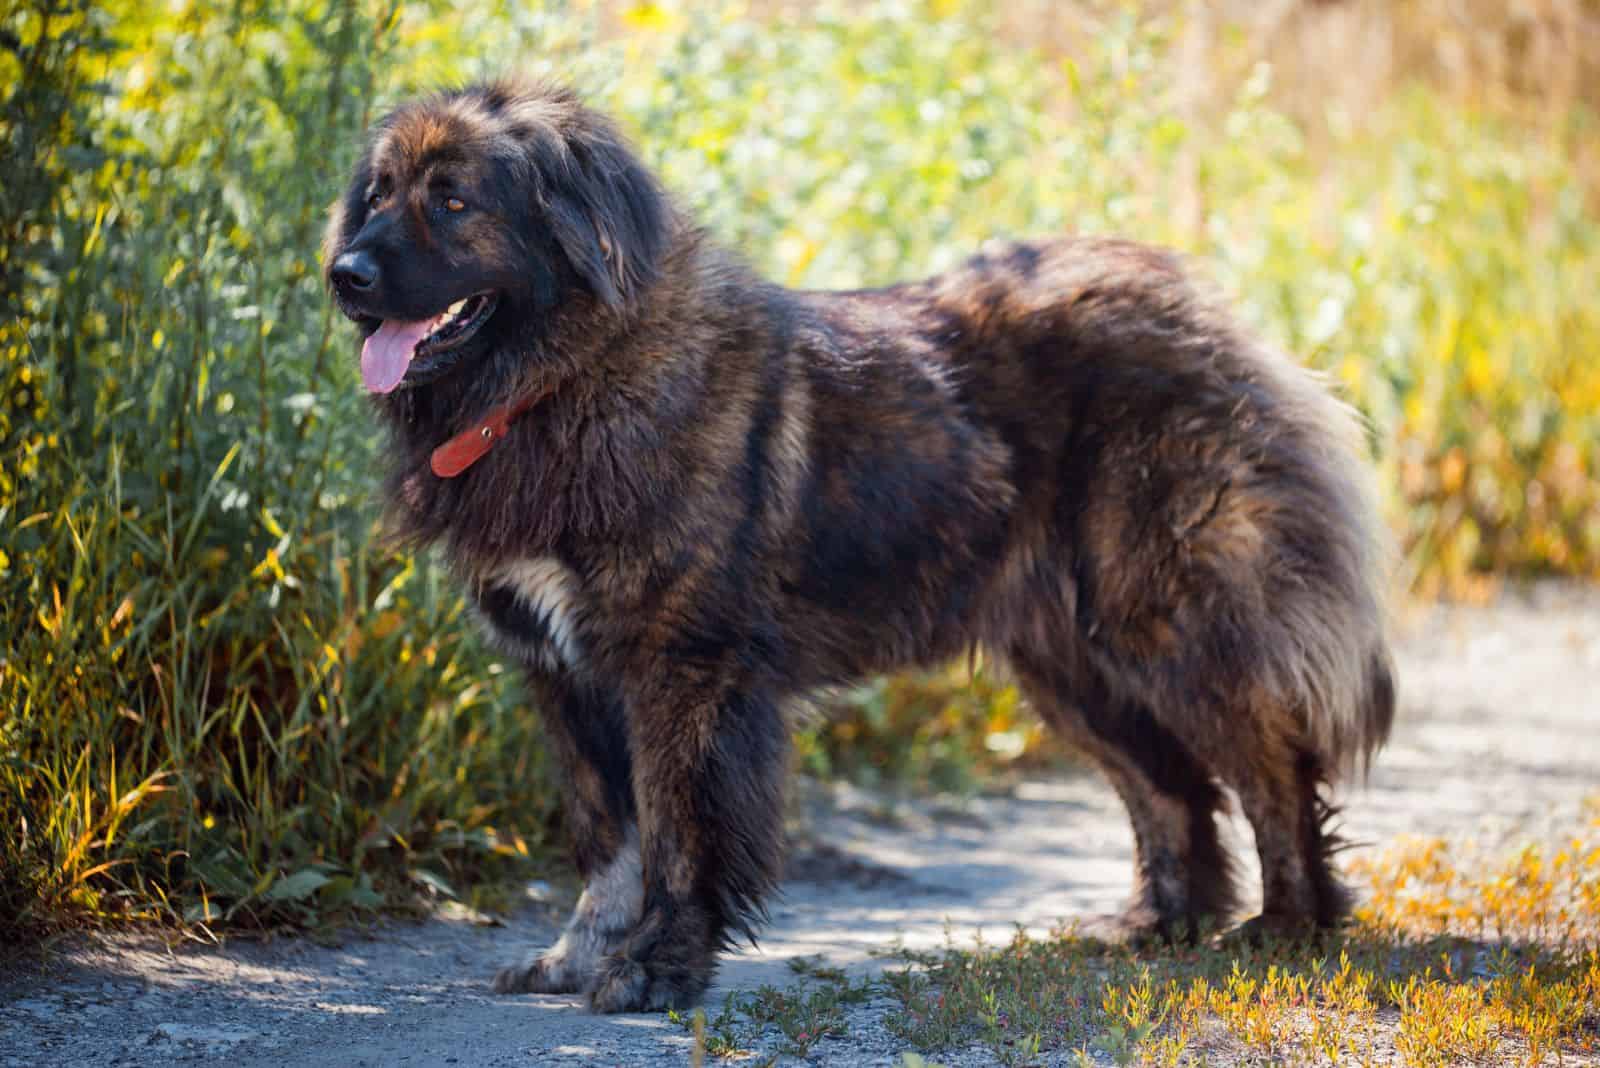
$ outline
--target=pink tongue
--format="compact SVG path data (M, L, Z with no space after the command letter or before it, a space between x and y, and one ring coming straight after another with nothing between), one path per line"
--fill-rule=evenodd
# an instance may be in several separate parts
M404 377L416 345L428 334L432 321L408 321L385 320L377 331L364 341L361 358L361 367L364 384L370 392L384 394L393 391Z

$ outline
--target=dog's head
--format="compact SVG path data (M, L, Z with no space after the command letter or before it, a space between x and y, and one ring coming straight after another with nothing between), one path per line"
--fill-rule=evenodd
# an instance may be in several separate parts
M379 394L437 379L501 347L528 348L552 319L582 300L586 311L626 312L656 277L668 237L669 209L657 184L608 120L583 106L570 91L549 85L502 82L454 91L401 107L376 125L346 194L333 207L323 249L325 275L341 310L363 328L362 375L368 390Z

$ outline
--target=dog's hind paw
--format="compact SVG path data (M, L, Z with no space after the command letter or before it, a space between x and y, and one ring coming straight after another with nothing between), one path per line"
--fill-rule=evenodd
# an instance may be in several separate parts
M1075 923L1070 930L1073 935L1081 940L1139 950L1163 946L1193 944L1204 941L1221 928L1213 918L1182 915L1164 917L1154 909L1144 905L1132 905L1118 913L1089 916Z
M1313 917L1276 915L1264 913L1251 918L1236 926L1217 935L1214 941L1221 948L1230 949L1244 946L1263 948L1284 944L1319 944L1326 940L1338 937L1343 924L1319 925Z
M1082 918L1072 925L1069 932L1078 939L1108 946L1126 946L1135 950L1159 945L1166 941L1159 918L1154 915L1131 910L1126 912L1094 915Z
M669 973L660 973L648 964L613 955L601 963L594 988L590 992L590 1008L597 1013L646 1012L688 1008L697 1002L709 983L708 979L687 970L674 969Z

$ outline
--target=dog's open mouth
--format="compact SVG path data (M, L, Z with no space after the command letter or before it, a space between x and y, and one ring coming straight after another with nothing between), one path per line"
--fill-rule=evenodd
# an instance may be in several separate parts
M402 383L414 360L453 349L465 343L492 315L498 303L498 296L491 292L482 292L457 301L432 318L418 321L384 320L364 342L361 357L362 378L366 388L373 393L390 393Z

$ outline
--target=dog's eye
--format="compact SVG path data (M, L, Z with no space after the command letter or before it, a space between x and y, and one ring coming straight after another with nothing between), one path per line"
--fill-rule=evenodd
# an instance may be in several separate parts
M466 205L461 199L452 196L445 199L444 204L445 209L452 213L458 213L466 209Z
M368 209L374 211L378 210L384 198L381 193L375 192L369 195L366 202Z

